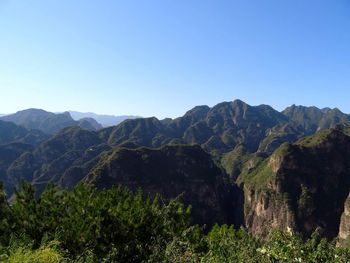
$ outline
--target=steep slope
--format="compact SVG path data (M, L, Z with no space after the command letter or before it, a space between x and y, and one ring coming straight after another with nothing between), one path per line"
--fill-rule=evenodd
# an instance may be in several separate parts
M83 120L80 122L74 121L68 112L57 114L49 112L39 109L29 109L21 111L14 114L4 116L0 118L1 120L6 121L12 122L16 124L24 127L28 129L33 129L40 130L48 134L53 134L57 132L63 128L71 126L81 126L86 129L91 130L95 130L102 127L95 121L90 119Z
M8 167L20 156L24 153L32 151L34 147L31 145L23 143L15 142L17 143L12 143L8 144L0 145L0 180L6 185L8 184L7 171Z
M167 199L173 198L183 193L183 199L185 203L193 205L193 214L196 222L210 224L216 223L230 222L234 216L233 205L234 199L231 191L224 182L225 177L221 170L213 163L210 156L206 153L198 146L166 146L159 149L140 148L136 149L117 148L107 154L101 159L99 163L89 174L84 180L95 184L100 188L108 188L114 185L122 185L134 190L140 187L145 193L155 194L159 193Z
M8 183L9 195L13 186L16 186L21 178L30 181L39 186L40 185L43 187L49 182L57 183L66 170L71 167L74 163L85 156L90 147L103 143L96 133L82 129L78 127L69 127L62 130L57 134L53 136L48 140L39 145L34 151L23 154L13 162L7 171Z
M338 238L338 245L341 245L339 246L350 248L350 192L344 204L344 211L341 217L340 225L339 229Z
M6 144L16 142L20 142L29 144L33 145L37 145L49 137L45 134L44 133L37 130L30 130L30 131L22 127L18 126L11 122L1 121L0 119L0 145L2 144Z
M102 129L102 125L95 120L96 119L90 118L83 118L76 121L78 122L78 126L84 129L92 131L96 131Z
M48 182L54 182L61 186L71 188L81 180L95 183L100 187L109 187L115 184L124 184L134 189L140 186L150 193L160 192L168 198L174 197L184 191L186 203L195 203L195 212L198 222L232 222L234 217L238 226L245 198L245 224L255 233L261 234L269 226L284 229L288 226L308 235L318 227L322 228L326 237L337 236L341 215L350 185L348 181L348 128L340 127L322 131L311 137L299 139L324 127L332 127L339 123L348 123L348 116L335 109L322 109L292 106L281 113L266 105L252 106L238 100L231 102L223 102L211 108L207 106L197 106L180 118L159 120L155 118L144 118L127 120L116 126L94 131L100 126L92 119L83 119L79 123L84 129L79 128L75 120L73 127L64 128L49 137L37 130L30 130L8 122L0 121L0 177L4 180L9 196L21 178L31 181L41 191ZM15 115L17 121L29 127L44 125L51 132L72 123L72 118L67 114L52 115L39 110L37 118L27 112ZM234 182L244 185L244 197L239 191ZM230 183L233 193L226 189ZM145 146L153 149L139 148ZM295 144L282 144L286 142Z
M327 108L323 109L320 109L316 107L309 107L292 105L284 110L282 113L288 117L290 121L296 126L301 126L305 131L305 135L312 134L321 129L334 127L336 125L340 123L350 123L350 116L341 112L338 108L331 109Z
M155 118L128 120L115 127L100 131L101 136L111 144L116 145L128 141L144 146L153 147L158 147L168 144L199 144L208 151L214 154L219 154L232 150L237 144L243 144L249 151L256 151L267 130L281 123L287 122L287 117L268 106L264 105L253 107L238 100L231 102L227 102L221 103L211 108L207 106L199 106L189 111L182 117L172 120L167 119L160 121Z
M105 129L99 132L100 136L111 145L120 145L121 143L130 142L140 145L150 147L158 147L164 144L170 140L171 136L166 129L162 123L158 119L154 118L145 118L125 121L119 125L115 127Z
M25 128L21 127L18 126L10 122L1 121L0 119L0 144L8 143L21 139L27 135L29 133L28 132Z
M231 152L236 146L241 145L245 147L249 153L257 152L270 154L284 142L294 142L304 136L312 134L323 128L330 128L341 123L350 123L350 117L336 109L319 109L315 107L291 106L281 113L266 105L251 106L239 100L220 103L211 108L207 106L198 106L189 111L183 116L173 120L167 119L159 121L155 118L143 118L126 121L117 126L102 130L100 135L112 145L118 145L122 143L129 142L148 147L158 147L169 144L199 144L206 150L215 156L221 157L223 153Z
M271 154L281 145L286 142L292 143L305 136L307 133L303 127L299 125L298 126L293 124L294 123L285 123L274 126L266 131L266 137L260 142L259 147L257 152Z
M270 158L264 161L254 169L240 176L237 182L244 183L245 201L245 219L247 227L254 233L261 234L270 226L283 229L290 227L308 236L318 228L325 237L333 238L337 236L340 222L340 218L344 208L344 202L349 192L350 182L350 145L349 128L341 126L327 130L323 130L312 136L304 138L295 144L284 144L276 150Z

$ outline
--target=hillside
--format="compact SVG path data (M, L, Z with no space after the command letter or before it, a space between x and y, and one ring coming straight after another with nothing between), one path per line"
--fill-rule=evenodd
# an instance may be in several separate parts
M41 142L45 140L49 136L38 130L28 130L22 127L20 127L10 122L2 121L0 119L0 145L2 144L6 144L14 142L20 142L27 143L33 145L37 145Z
M283 122L287 122L287 118L282 114L268 106L263 105L253 107L248 105L241 101L237 101L220 103L212 108L205 106L198 106L189 111L182 117L171 120L167 119L160 121L155 118L128 120L115 127L100 132L111 145L117 145L126 141L149 147L157 147L168 144L180 143L191 144L199 144L208 151L214 153L220 153L232 150L237 144L245 144L247 148L252 151L256 151L267 130Z
M0 121L0 149L4 155L0 168L1 176L9 197L22 178L31 182L40 194L49 182L71 189L81 181L92 183L101 188L109 188L115 185L124 185L134 190L141 186L147 194L162 193L168 200L184 192L184 203L193 205L196 222L204 223L224 222L247 226L251 232L262 234L267 224L283 230L287 225L309 236L316 228L322 227L324 236L333 237L337 235L346 197L347 177L347 128L335 125L339 123L348 124L348 115L340 112L336 109L318 109L314 107L292 106L281 113L266 105L251 106L239 100L231 102L223 102L211 108L207 106L197 106L180 118L159 120L155 118L143 118L126 120L119 125L97 130L83 129L75 125L61 129L53 135L46 135L36 130L28 130L12 123ZM316 205L309 208L308 204L299 204L299 198L306 196L306 201L330 203L337 209L332 212L333 217L326 211L331 205L322 207ZM39 118L35 125L42 123L43 119ZM328 190L322 189L324 183L328 185ZM329 174L335 176L336 180L328 178ZM18 119L28 125L29 121ZM286 166L280 165L280 159ZM311 190L312 198L308 198ZM329 130L321 129L335 127Z
M225 181L225 177L221 170L213 163L210 156L206 153L198 146L166 146L159 149L140 148L136 149L117 148L107 154L100 161L84 180L94 184L100 189L109 188L113 185L123 185L134 191L140 187L145 193L154 195L158 193L168 200L183 194L182 200L188 205L192 204L193 210L193 217L196 223L213 225L214 223L232 222L233 215L234 189L230 189Z

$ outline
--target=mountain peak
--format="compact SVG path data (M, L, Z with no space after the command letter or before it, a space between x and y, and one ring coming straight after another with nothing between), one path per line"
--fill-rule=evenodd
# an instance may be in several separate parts
M202 119L206 116L210 109L210 107L206 105L199 105L201 106L197 106L186 112L186 115L185 113L184 117L189 116L191 116L195 118L196 119Z
M237 107L248 106L250 106L248 104L243 101L239 99L234 99L236 100L232 101L232 105Z

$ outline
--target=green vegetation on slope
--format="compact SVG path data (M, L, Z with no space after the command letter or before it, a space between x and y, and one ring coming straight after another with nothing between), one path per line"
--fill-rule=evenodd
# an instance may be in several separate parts
M2 190L0 196L0 262L52 263L61 262L161 262L169 263L179 262L239 262L243 263L304 262L326 262L333 263L350 262L350 250L337 248L334 242L329 242L315 234L308 240L303 240L299 235L291 233L274 232L263 240L254 237L242 229L235 230L233 226L223 225L215 225L207 235L197 226L191 224L190 210L176 199L163 203L161 197L150 198L143 196L141 191L133 193L123 188L113 188L109 190L97 191L94 187L80 184L70 193L50 185L39 198L35 198L33 188L28 184L22 184L22 191L16 193L16 197L13 204L9 207Z

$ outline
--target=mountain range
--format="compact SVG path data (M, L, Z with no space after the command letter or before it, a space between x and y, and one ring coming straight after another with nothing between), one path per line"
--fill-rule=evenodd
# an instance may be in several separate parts
M19 111L15 113L0 117L0 120L12 122L18 125L31 130L40 130L45 133L49 134L53 134L57 132L63 128L71 126L79 126L85 129L90 130L97 130L103 127L92 118L83 118L75 122L68 112L57 114L39 109L26 109L28 110Z
M130 119L141 118L141 116L126 115L116 116L114 115L98 114L90 112L86 113L75 111L68 111L73 119L77 121L81 119L88 118L92 118L94 119L104 127L114 126L117 125L125 120Z
M262 235L270 228L284 229L291 228L307 237L316 230L329 239L339 236L345 245L350 233L350 217L346 209L349 203L350 175L350 116L336 109L297 106L293 105L280 112L267 105L251 106L239 100L217 104L213 107L198 106L188 111L184 116L174 119L139 118L126 120L116 126L101 128L88 121L89 125L73 120L68 113L58 114L49 120L41 116L50 116L42 112L36 118L37 110L0 118L0 178L4 183L9 196L22 178L33 183L40 193L49 182L71 189L74 185L82 181L94 184L101 189L123 184L135 191L139 186L148 194L160 193L166 198L173 198L181 194L185 203L193 205L194 220L199 224L230 223L247 227L251 232Z

